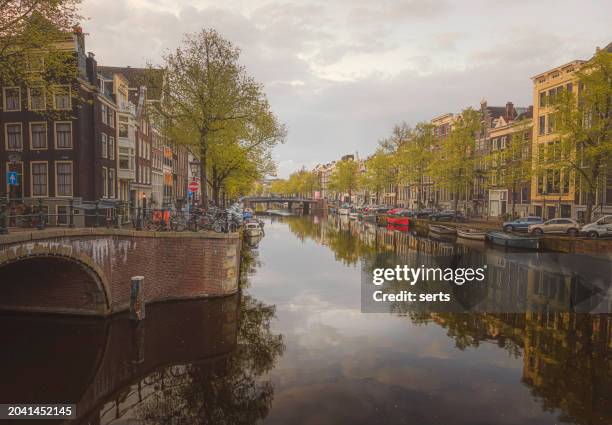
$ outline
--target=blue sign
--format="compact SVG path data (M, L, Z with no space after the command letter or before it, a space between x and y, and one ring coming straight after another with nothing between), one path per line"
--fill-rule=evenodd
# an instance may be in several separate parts
M8 184L14 186L15 186L19 185L19 181L18 174L16 171L9 171L7 172L7 176Z

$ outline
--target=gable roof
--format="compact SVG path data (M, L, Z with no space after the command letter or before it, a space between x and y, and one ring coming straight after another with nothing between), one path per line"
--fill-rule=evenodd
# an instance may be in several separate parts
M163 69L135 68L133 67L99 66L97 68L99 73L105 77L111 79L113 74L122 74L126 79L130 88L138 88L142 86L147 87L147 96L149 100L156 100L160 99L162 81L163 81Z

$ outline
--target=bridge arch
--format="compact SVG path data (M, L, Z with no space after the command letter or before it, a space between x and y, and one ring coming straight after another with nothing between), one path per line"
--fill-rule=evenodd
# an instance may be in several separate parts
M111 308L111 299L110 286L104 273L91 257L81 252L76 252L71 245L42 241L16 245L0 253L0 289L3 295L0 301L0 309L17 311L21 310L42 312L87 315L107 315Z

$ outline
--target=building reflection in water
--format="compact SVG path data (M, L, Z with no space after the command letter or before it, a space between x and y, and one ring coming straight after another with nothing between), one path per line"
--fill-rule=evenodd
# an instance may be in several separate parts
M50 403L76 403L78 419L72 423L92 424L131 423L252 424L267 416L272 402L273 390L271 382L265 377L284 350L283 337L270 331L270 323L275 315L275 308L247 295L237 295L225 298L156 304L147 307L147 319L137 324L130 321L127 314L116 315L107 320L23 315L1 315L0 322L4 337L3 348L0 352L0 399L5 402ZM252 269L253 256L247 254L244 269ZM242 280L244 285L248 275L246 271Z
M609 303L610 261L578 256L560 256L547 253L526 255L493 250L478 242L458 243L446 240L437 240L412 233L389 229L330 216L316 221L289 217L284 219L293 233L302 240L309 238L333 251L337 260L352 266L373 255L388 254L385 258L390 264L447 265L460 258L467 264L488 264L490 268L486 291L479 301L482 311L470 313L427 312L409 308L398 311L416 324L435 323L447 330L447 335L460 350L479 347L483 343L494 343L513 357L523 359L522 381L540 402L544 410L560 409L562 422L596 425L612 425L612 317ZM598 314L579 313L579 305L587 311L606 311ZM518 304L522 312L507 308Z

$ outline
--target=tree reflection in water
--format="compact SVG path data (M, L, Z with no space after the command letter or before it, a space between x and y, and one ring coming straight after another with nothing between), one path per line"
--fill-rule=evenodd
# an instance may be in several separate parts
M612 314L585 314L573 312L572 309L550 311L545 307L559 305L559 291L537 291L532 301L538 307L523 313L437 313L400 309L398 313L407 316L415 325L434 323L446 329L448 337L454 340L456 347L461 350L476 348L487 343L494 343L513 357L523 359L522 381L540 402L544 410L551 411L558 409L562 412L559 419L563 422L594 425L612 425ZM372 253L388 261L388 254L401 256L405 254L425 263L434 256L455 254L457 247L451 243L430 239L356 222L351 222L331 216L318 222L298 217L288 217L284 219L293 233L303 240L309 238L331 249L339 260L351 266ZM557 279L562 286L565 282L559 275L535 265L521 265L517 273L536 275L534 282L544 287ZM512 283L519 287L518 282L506 282L510 277L507 269L499 269L497 282ZM487 255L481 251L472 253L483 258ZM555 294L555 299L545 299Z
M270 322L275 314L275 308L264 304L249 296L243 296L241 302L237 347L227 360L224 368L220 372L207 366L193 365L186 366L184 372L166 379L165 385L136 407L134 416L148 423L155 424L162 423L228 425L253 424L267 416L273 399L273 387L270 381L265 379L265 374L271 370L277 358L284 350L282 336L270 332Z

